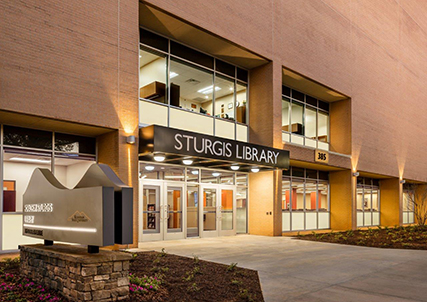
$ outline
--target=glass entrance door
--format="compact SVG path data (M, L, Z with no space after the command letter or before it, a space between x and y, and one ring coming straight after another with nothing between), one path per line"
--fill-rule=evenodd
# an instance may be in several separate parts
M141 181L140 186L140 203L142 210L139 216L142 227L140 234L140 241L152 241L159 240L180 239L184 239L184 224L183 224L185 213L183 206L185 201L184 188L184 184L179 184L164 182L159 182Z
M202 237L212 237L236 234L236 217L235 212L236 206L235 195L235 191L234 187L222 185L203 185L201 187L202 205L201 218L200 218L202 230Z

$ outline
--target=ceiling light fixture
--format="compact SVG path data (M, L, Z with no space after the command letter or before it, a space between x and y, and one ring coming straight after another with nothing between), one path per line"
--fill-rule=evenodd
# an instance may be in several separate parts
M169 75L170 80L171 79L179 75L178 73L171 71Z
M146 166L145 165L145 170L152 171L156 168L155 167L150 165Z
M165 155L162 153L158 153L154 154L154 160L158 162L163 162L165 159Z
M52 162L49 160L40 159L30 158L14 157L13 157L9 160L14 161L18 161L32 163L47 163L45 164Z
M231 165L231 169L234 171L240 170L238 169L240 168L239 165Z
M199 173L199 171L198 170L194 170L190 172L194 175L198 175Z
M198 93L207 94L211 94L213 91L213 85L206 87L201 89L197 91ZM215 91L217 91L221 90L221 88L217 86L215 87Z
M193 160L191 159L183 159L182 161L184 165L191 165L193 162Z
M221 175L222 174L218 172L214 172L213 171L212 176L217 177Z
M257 173L261 170L257 167L252 167L251 170L251 172L256 173Z

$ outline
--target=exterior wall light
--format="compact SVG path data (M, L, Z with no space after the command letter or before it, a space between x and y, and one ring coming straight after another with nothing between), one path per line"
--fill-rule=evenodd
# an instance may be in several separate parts
M145 166L145 170L151 171L155 169L155 167L150 165L149 166Z
M126 142L127 144L131 144L131 145L135 144L136 140L135 136L133 135L128 136L126 138Z
M257 173L261 170L257 167L252 167L251 170L251 172L256 173Z
M239 170L240 166L236 165L231 165L230 169L231 168L234 172L235 171Z
M400 179L400 184L405 184L406 182L406 180L402 179L401 181Z
M194 162L193 161L192 159L186 159L182 160L183 164L186 165L190 165Z
M354 172L352 175L355 177L359 177L360 173L359 175L359 172Z
M158 153L154 154L154 160L158 162L163 162L165 159L165 155L162 153Z

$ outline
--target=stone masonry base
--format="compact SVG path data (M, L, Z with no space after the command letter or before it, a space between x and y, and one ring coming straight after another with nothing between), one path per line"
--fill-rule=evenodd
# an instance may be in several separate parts
M124 300L129 298L129 264L132 257L129 254L118 252L100 250L99 254L88 254L86 248L76 246L57 244L50 246L45 246L41 244L35 245L26 245L20 247L21 263L21 274L35 281L40 282L46 287L56 290L66 298L72 301L111 301Z

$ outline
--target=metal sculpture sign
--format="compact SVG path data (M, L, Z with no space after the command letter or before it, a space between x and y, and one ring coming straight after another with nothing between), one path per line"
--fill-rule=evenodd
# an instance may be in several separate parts
M86 172L80 181L73 189L69 189L62 185L49 170L37 168L33 173L23 198L23 235L43 239L49 241L58 241L76 243L91 246L106 246L116 244L130 244L133 240L133 189L125 185L107 165L93 164Z

